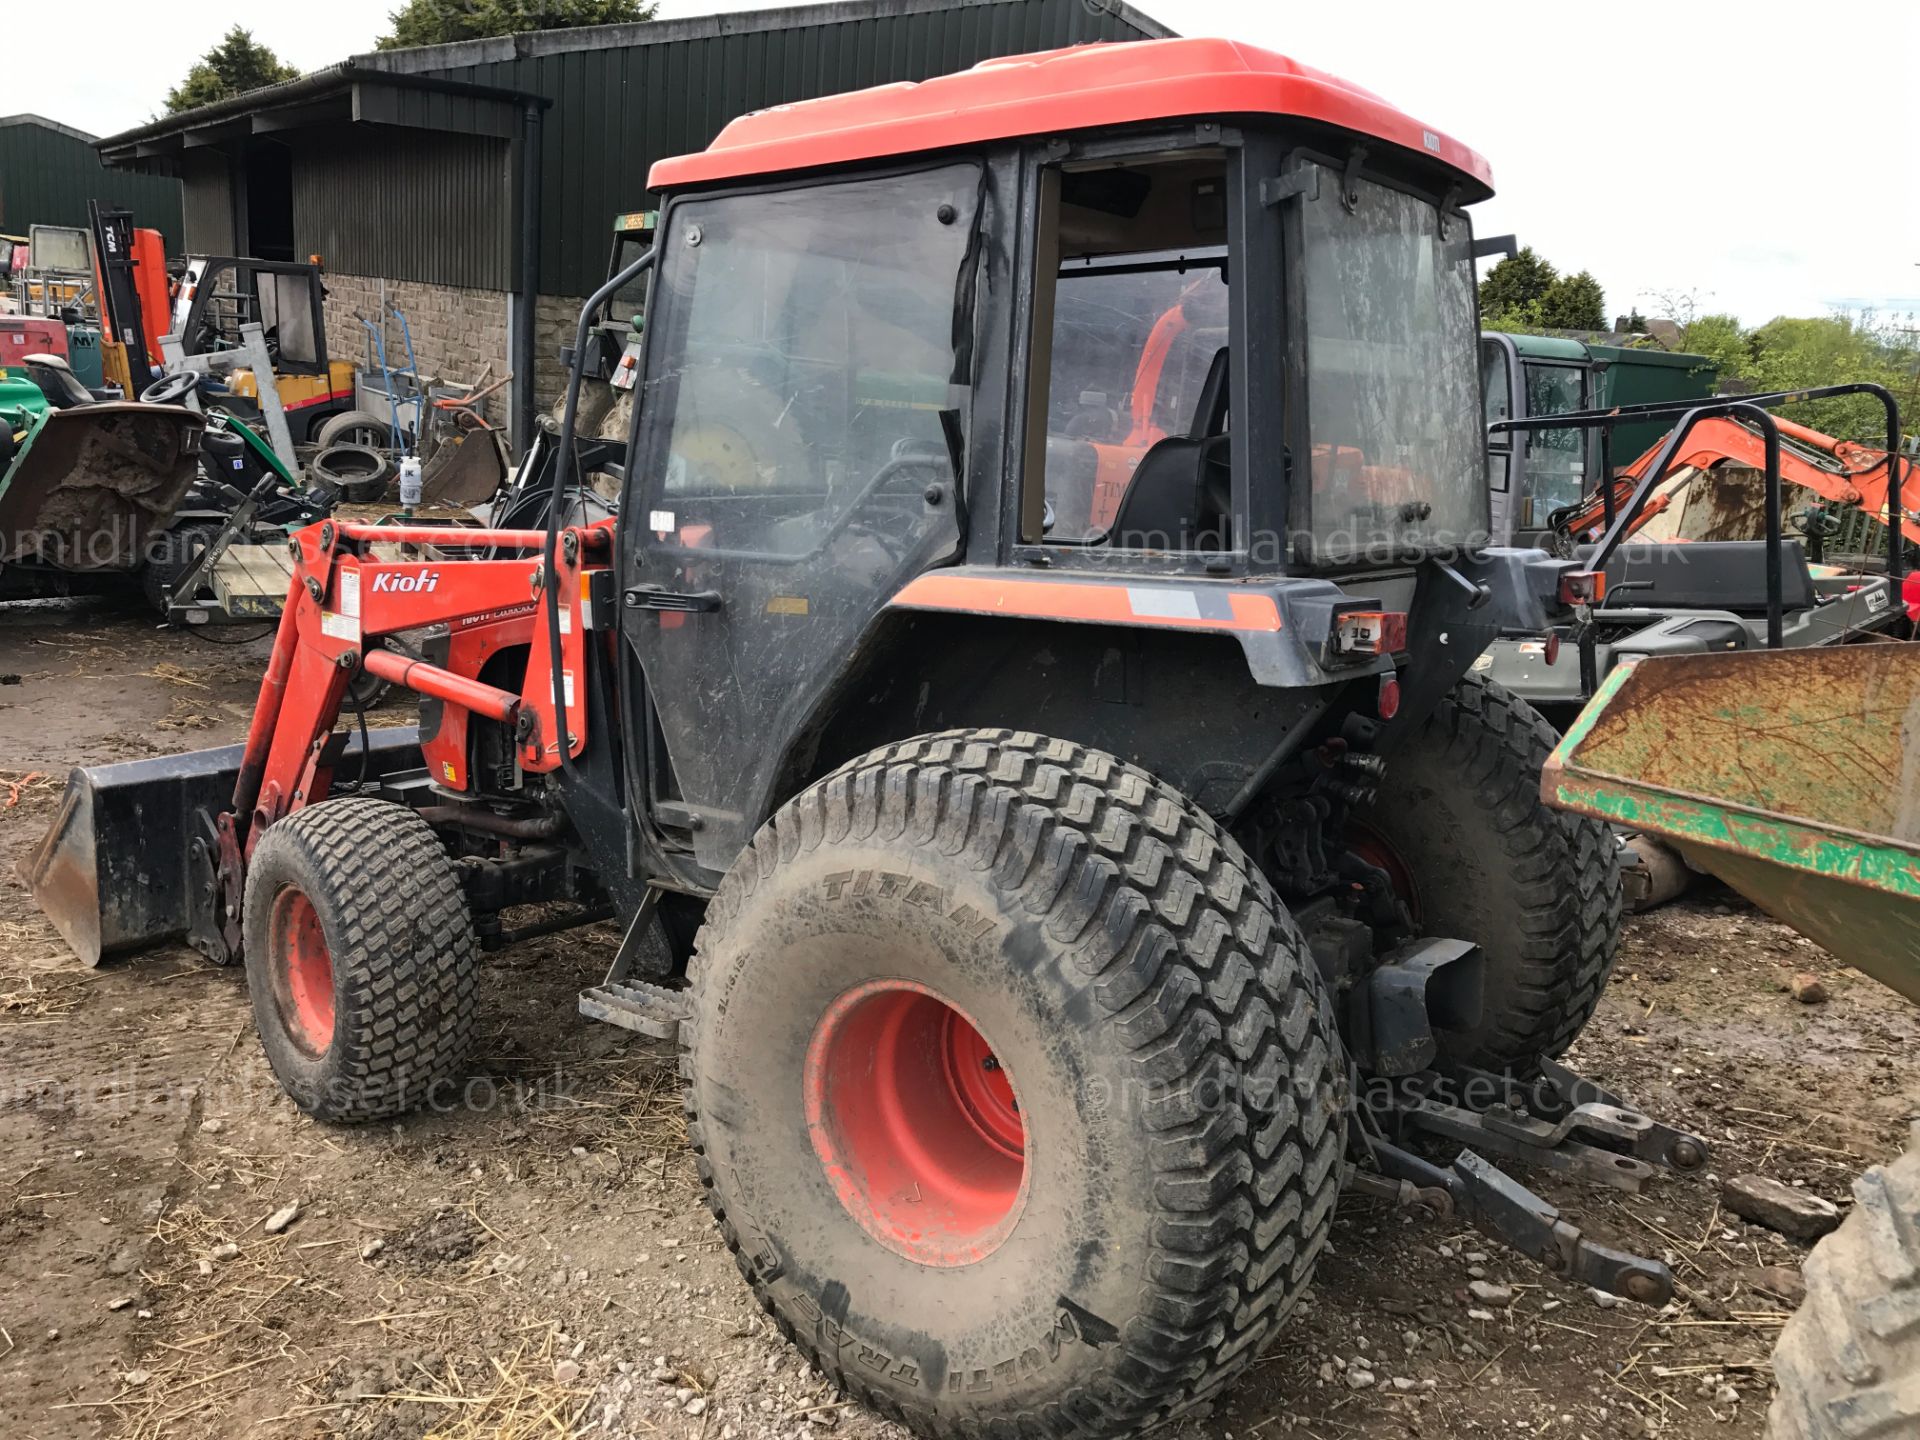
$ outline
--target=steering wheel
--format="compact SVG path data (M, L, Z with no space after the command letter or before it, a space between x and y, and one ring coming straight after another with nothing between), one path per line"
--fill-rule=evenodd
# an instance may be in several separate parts
M200 375L188 369L167 374L141 391L138 398L142 403L158 405L178 405L196 390L200 381Z

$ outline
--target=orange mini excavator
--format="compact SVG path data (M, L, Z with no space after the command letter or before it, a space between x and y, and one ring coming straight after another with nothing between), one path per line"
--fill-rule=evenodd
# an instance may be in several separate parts
M1898 466L1903 509L1910 519L1920 512L1920 475L1913 461L1864 444L1836 438L1783 418L1775 419L1781 435L1780 462L1782 484L1800 487L1837 506L1855 507L1883 524L1887 522L1891 467ZM1764 441L1758 432L1735 418L1718 416L1701 419L1688 434L1660 486L1638 516L1633 529L1637 534L1673 508L1698 477L1723 465L1765 470ZM1576 545L1596 541L1608 521L1605 495L1597 489L1575 506L1553 516L1554 528ZM1656 460L1665 437L1613 478L1614 506L1623 508ZM1746 536L1712 535L1697 538L1751 538Z

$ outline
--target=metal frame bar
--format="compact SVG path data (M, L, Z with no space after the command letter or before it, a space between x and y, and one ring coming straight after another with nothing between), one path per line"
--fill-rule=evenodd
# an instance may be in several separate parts
M1890 591L1898 595L1905 572L1905 527L1904 488L1899 459L1901 432L1898 404L1884 387L1867 381L1703 402L1677 401L1652 402L1528 419L1499 421L1489 426L1487 433L1552 429L1600 429L1604 441L1616 425L1671 415L1680 417L1623 511L1615 513L1610 474L1599 477L1610 522L1588 562L1590 573L1601 573L1654 491L1665 480L1669 466L1692 427L1703 419L1720 415L1751 420L1760 429L1765 447L1768 615L1768 649L1783 649L1782 505L1779 466L1781 434L1771 409L1787 404L1851 394L1870 394L1879 399L1887 414L1888 518L1890 533L1887 567Z

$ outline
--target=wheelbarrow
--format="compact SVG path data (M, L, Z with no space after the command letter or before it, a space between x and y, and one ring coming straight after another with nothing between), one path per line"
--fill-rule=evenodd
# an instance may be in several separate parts
M1655 835L1778 919L1903 995L1920 1003L1920 643L1881 643L1796 651L1760 651L1648 659L1610 674L1544 768L1543 797L1549 804Z

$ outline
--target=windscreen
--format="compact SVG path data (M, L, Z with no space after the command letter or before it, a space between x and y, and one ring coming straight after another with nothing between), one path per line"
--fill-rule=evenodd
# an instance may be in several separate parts
M1408 554L1486 545L1488 505L1470 228L1456 215L1444 225L1433 201L1372 182L1321 169L1317 195L1303 204L1308 410L1311 450L1310 542L1315 559L1330 563L1389 562Z

